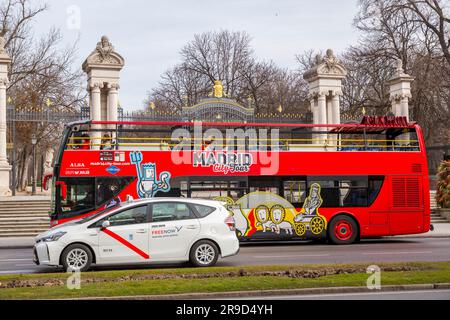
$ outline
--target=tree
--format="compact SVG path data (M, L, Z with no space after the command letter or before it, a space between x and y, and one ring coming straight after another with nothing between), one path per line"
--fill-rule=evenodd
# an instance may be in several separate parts
M349 67L349 74L344 85L344 98L347 109L351 111L364 106L374 106L376 114L384 114L389 111L390 102L386 83L391 76L394 68L385 68L393 63L395 58L400 58L407 73L413 76L415 80L412 85L412 95L410 113L411 119L419 122L424 129L425 138L428 145L444 144L450 130L446 124L450 121L449 99L450 95L450 64L447 58L449 47L448 40L449 36L448 5L444 6L445 2L437 0L360 0L360 9L354 20L354 26L363 33L357 45L351 47L344 55L345 64ZM443 39L447 39L444 46Z
M278 68L272 61L258 61L254 58L249 36L244 32L219 31L221 32L209 32L197 35L181 49L181 62L163 74L157 87L152 89L149 93L145 103L154 102L159 110L178 110L183 106L192 106L208 95L215 80L222 80L225 95L245 105L250 98L255 108L255 113L276 113L280 105L286 111L298 112L303 110L304 101L306 96L301 77L296 73Z
M450 161L442 161L438 169L437 176L438 180L436 196L436 200L438 205L442 208L450 208Z
M82 75L81 71L72 71L76 50L76 43L71 47L62 50L58 47L61 37L59 30L51 29L48 34L37 40L32 31L32 24L43 11L47 10L47 4L33 6L31 0L9 0L1 3L0 8L0 24L2 28L1 34L5 40L5 48L12 60L9 72L8 99L17 110L41 111L50 108L55 112L66 110L76 110L84 100L85 94L81 84ZM23 190L26 184L31 157L31 135L35 134L38 142L37 147L40 154L45 154L48 148L52 148L57 145L60 137L57 133L61 131L61 124L56 124L32 122L21 123L16 124L17 134L16 148L17 152L17 159L10 159L10 162L15 162L18 168L17 175L18 187ZM12 137L10 133L9 138L11 142ZM51 101L51 105L45 102Z

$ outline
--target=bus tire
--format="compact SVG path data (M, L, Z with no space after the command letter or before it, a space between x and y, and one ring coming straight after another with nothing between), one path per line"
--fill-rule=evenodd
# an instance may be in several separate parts
M83 272L89 270L93 260L93 255L90 249L85 245L79 243L75 243L65 248L61 255L61 262L63 266L65 271L78 271Z
M341 245L351 244L355 242L358 237L359 233L358 226L356 222L353 218L346 215L339 215L332 219L332 220L328 227L328 237L332 244Z
M211 241L207 240L200 240L193 245L190 251L189 259L191 264L196 267L209 267L215 265L218 259L219 255L219 250L216 244Z

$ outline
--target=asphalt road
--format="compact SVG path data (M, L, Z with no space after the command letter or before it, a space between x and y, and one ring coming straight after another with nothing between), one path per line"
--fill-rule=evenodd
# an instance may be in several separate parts
M255 243L242 243L239 255L219 260L218 266L270 265L277 264L311 264L334 263L355 263L421 261L450 261L450 238L399 238L395 239L366 240L354 245L344 246L338 246L308 242L285 242ZM32 249L0 249L0 274L37 273L55 272L61 270L53 267L37 266L32 262ZM150 268L146 265L142 266L98 267L93 270L145 268ZM173 267L164 264L151 267Z
M256 297L254 300L327 300L450 300L450 289L446 289L444 290L431 290L409 291L381 292L348 293L330 294L301 295L279 296ZM230 300L240 299L238 298L230 298ZM253 299L246 298L243 300L253 300Z

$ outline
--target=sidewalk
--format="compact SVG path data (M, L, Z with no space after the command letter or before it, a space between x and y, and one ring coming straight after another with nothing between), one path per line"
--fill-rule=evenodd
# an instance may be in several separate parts
M406 235L392 236L389 238L406 238L404 237L411 238L437 238L450 237L450 223L436 223L438 224L433 224L434 228L434 231L429 231L428 233L418 234Z
M450 238L450 223L444 223L440 224L434 224L435 230L424 234L408 235L385 237L383 238L392 238L390 239L399 238ZM12 237L10 238L6 237L4 238L0 237L0 249L19 249L32 248L34 245L34 237Z
M35 241L35 237L6 237L4 238L0 237L0 249L31 249L34 245Z
M45 190L41 191L39 186L36 191L36 195L32 195L31 187L27 187L26 191L16 191L16 196L0 196L0 202L17 201L30 201L34 200L39 201L46 200L50 201L51 199L51 191L49 190Z

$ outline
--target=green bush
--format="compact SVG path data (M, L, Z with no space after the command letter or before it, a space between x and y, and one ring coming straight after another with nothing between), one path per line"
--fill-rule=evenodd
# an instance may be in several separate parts
M449 175L450 167L450 161L443 161L438 168L437 176L438 180L437 186L436 199L438 205L442 208L450 208L450 173Z

